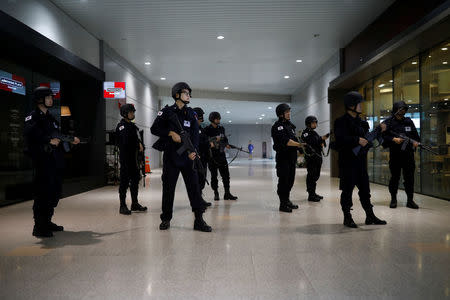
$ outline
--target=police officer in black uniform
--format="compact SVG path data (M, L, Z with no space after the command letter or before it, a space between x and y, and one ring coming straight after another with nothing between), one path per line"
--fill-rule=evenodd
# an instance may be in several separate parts
M317 127L318 119L314 116L308 116L305 120L306 129L302 133L301 137L302 141L306 143L305 152L306 152L305 156L307 169L307 175L306 182L308 195L308 201L317 202L324 198L316 193L316 183L320 176L321 167L322 163L322 150L325 145L325 142L329 135L319 136L315 130Z
M357 92L353 91L346 94L344 98L346 113L342 116L335 120L334 126L335 140L335 148L339 153L339 171L341 195L341 205L344 216L344 225L351 228L356 228L358 227L352 218L350 211L353 205L352 200L353 187L358 186L360 201L366 214L365 225L385 225L386 221L381 220L374 215L373 208L370 199L371 197L370 192L369 179L367 169L367 152L371 146L365 137L369 129L368 122L360 120L362 96ZM363 146L357 155L351 150L359 145ZM382 127L384 131L386 127L383 123Z
M116 128L117 144L119 148L120 160L120 183L119 190L120 208L119 210L120 214L130 215L132 211L147 211L147 207L141 206L138 201L138 190L139 182L141 178L140 173L140 167L138 164L138 152L144 152L144 146L139 137L139 128L132 122L135 118L135 107L131 104L125 104L120 107L120 112L122 119L118 124ZM126 195L128 187L130 187L131 199L132 199L131 210L129 210L126 204Z
M173 205L176 185L180 172L183 176L192 210L195 214L194 229L205 232L209 232L213 229L203 220L203 215L205 207L202 201L199 185L197 171L192 166L197 154L196 152L178 154L177 150L181 147L180 126L189 133L191 141L195 148L198 149L199 141L199 129L196 115L193 109L186 106L189 104L192 90L187 83L179 82L172 87L172 96L176 103L171 106L167 106L160 111L151 128L151 133L161 138L152 146L157 150L164 151L163 158L163 167L162 180L163 184L162 207L160 230L166 230L170 228L170 223L173 213Z
M294 184L297 158L297 151L302 145L299 141L295 133L295 125L290 122L290 108L288 104L283 103L276 107L276 114L279 119L273 124L271 131L271 135L274 143L273 148L276 152L276 168L278 179L277 193L280 200L280 204L279 211L286 212L292 213L292 209L298 209L298 205L293 204L289 199L291 190Z
M230 193L230 175L229 171L228 164L225 153L223 147L216 147L212 141L210 144L210 149L211 153L210 158L208 165L211 175L211 186L214 192L214 200L219 201L218 184L218 170L222 178L224 189L225 191L224 196L224 200L237 200L238 198ZM223 143L227 149L230 149L226 135L224 127L220 126L221 115L217 112L211 112L209 116L210 125L205 128L204 132L209 139L215 138L217 143Z
M390 208L397 208L397 194L401 171L403 170L404 185L407 196L407 208L417 209L420 207L413 201L414 189L414 178L415 164L414 153L420 142L420 138L417 130L413 122L409 117L405 117L408 107L404 101L398 101L393 104L392 116L385 121L388 125L388 129L384 134L384 141L383 146L390 148L390 155L389 166L391 173L391 178L389 184L389 189L391 196ZM416 141L402 150L402 146L404 139L393 134L392 132L399 133L404 135Z
M33 213L35 223L32 234L37 237L53 237L53 231L64 231L63 226L57 225L51 221L55 209L61 197L64 162L64 151L63 142L57 137L60 132L60 126L56 119L50 114L49 110L53 105L53 94L50 88L46 87L39 87L34 90L33 98L37 106L25 119L24 136L26 147L25 151L31 158L33 163L34 175L33 183L34 189L34 196ZM71 144L77 144L81 141L75 136Z
M205 173L198 172L200 190L202 195L202 199L206 207L211 206L211 202L208 202L203 199L203 190L205 186L206 182L206 173L209 155L209 149L210 145L208 137L204 134L204 130L201 125L204 120L204 113L203 109L199 107L193 108L197 116L199 129L199 153L201 162L204 167Z

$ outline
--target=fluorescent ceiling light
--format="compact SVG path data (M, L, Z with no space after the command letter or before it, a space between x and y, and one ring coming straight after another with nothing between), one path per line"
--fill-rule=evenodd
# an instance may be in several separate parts
M445 64L445 65L449 63L446 61L444 61L443 64Z
M228 90L230 88L228 87L224 87L224 90Z
M146 63L145 61L145 65L151 65L151 62L147 61Z
M381 88L384 87L385 85L386 84L381 84L377 86Z
M440 49L443 51L447 51L449 49L446 47Z
M159 78L162 80L166 80L166 78L164 77Z
M285 79L289 79L291 77L287 75L284 76Z
M415 65L418 63L415 61L413 61L412 64Z
M224 38L224 36L221 36L221 35L216 38L219 40L223 40Z
M303 61L301 59L297 59L296 61L297 63L301 63Z

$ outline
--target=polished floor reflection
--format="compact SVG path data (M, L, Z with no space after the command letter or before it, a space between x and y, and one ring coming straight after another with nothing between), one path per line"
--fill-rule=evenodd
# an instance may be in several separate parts
M31 236L32 223L31 202L0 208L0 299L349 299L442 299L450 296L450 202L416 194L417 203L422 207L418 211L405 208L406 197L401 192L399 196L399 209L388 209L388 192L385 186L371 185L375 213L389 222L387 226L364 226L364 212L355 196L353 213L355 221L362 226L356 229L343 228L338 199L337 180L323 172L317 189L325 198L321 203L306 202L305 181L305 169L299 169L291 199L301 207L293 213L279 213L276 195L276 176L273 162L268 160L240 160L230 165L232 192L239 196L239 201L218 201L205 213L205 219L214 228L212 233L194 232L192 215L181 178L177 188L174 218L169 231L158 231L161 202L161 183L158 169L148 177L146 188L140 192L141 202L150 208L149 212L123 216L118 214L118 200L117 187L110 186L64 199L56 210L55 221L65 226L67 231L56 233L54 238L40 240ZM207 186L206 198L212 199L213 194Z

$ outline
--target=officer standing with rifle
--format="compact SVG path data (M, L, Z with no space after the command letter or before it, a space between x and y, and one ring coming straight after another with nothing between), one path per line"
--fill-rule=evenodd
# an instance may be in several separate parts
M356 228L358 227L352 218L350 211L353 205L352 200L353 187L358 186L360 202L366 214L365 225L386 225L386 221L381 220L374 215L373 208L370 199L371 198L369 180L367 169L367 152L371 146L366 138L369 128L368 122L360 120L362 96L357 92L353 91L346 94L344 98L344 103L346 110L346 114L335 120L334 127L335 143L334 149L340 153L338 158L341 195L341 205L344 216L344 225L351 228ZM355 154L353 149L359 145L363 148ZM385 124L382 124L382 130L386 129Z
M60 126L56 119L50 114L49 109L53 107L53 94L50 88L46 87L37 87L32 94L37 107L25 118L24 137L26 147L25 152L31 157L33 164L34 176L33 180L34 192L34 202L33 206L34 224L32 235L38 237L52 237L54 231L64 231L63 226L59 226L52 222L52 216L61 196L62 190L62 183L64 163L64 150L63 143L60 138ZM75 145L80 142L79 138L73 136L71 143Z
M163 151L163 166L162 181L163 185L161 222L160 226L160 230L166 230L170 228L170 223L173 213L173 205L176 185L180 172L183 177L192 209L195 215L194 230L206 232L211 232L211 228L203 219L203 214L205 210L204 202L202 202L198 179L197 171L203 171L201 163L198 156L199 136L199 129L196 115L193 109L187 106L190 101L192 91L188 84L184 82L179 82L172 87L172 96L175 101L174 105L165 107L160 111L151 128L151 133L161 138L152 146L157 150Z
M208 166L211 173L211 186L214 192L214 200L219 201L218 184L218 170L222 178L225 193L224 194L224 200L237 200L238 198L230 193L230 175L227 161L223 145L229 150L231 147L225 134L225 129L220 125L221 115L217 112L211 112L209 116L210 125L205 128L204 133L210 138L210 148L211 154Z
M132 122L135 118L135 107L131 104L125 104L120 107L120 112L122 119L118 124L116 128L117 143L119 148L120 166L120 183L119 190L120 208L119 210L120 214L130 215L132 211L147 211L147 207L141 206L138 201L138 194L139 182L141 178L140 172L141 168L140 157L143 157L144 146L139 137L139 128ZM131 209L130 211L126 204L126 195L129 186L132 200Z
M390 208L397 208L397 194L401 171L403 170L404 185L407 198L407 208L417 209L420 207L413 201L414 189L414 180L415 162L414 155L415 151L420 144L420 138L416 128L413 122L409 117L405 117L408 107L404 101L398 101L393 104L392 116L385 121L388 125L388 130L383 134L384 140L383 146L390 148L390 155L389 166L391 174L391 178L389 184L389 191L391 195L391 199ZM405 144L406 140L398 135L403 135L414 140L413 142L408 145Z
M317 127L318 119L314 116L308 116L305 120L305 124L307 128L302 132L301 138L302 142L306 143L305 151L305 155L307 170L307 175L306 182L308 195L308 201L318 202L324 198L316 193L316 183L320 176L321 167L322 163L322 150L325 145L325 141L329 138L329 134L323 136L319 136L315 130Z
M298 205L293 204L289 199L291 190L294 184L297 158L297 152L302 145L297 138L295 131L295 125L290 122L290 108L288 104L284 103L276 106L276 114L279 119L273 124L271 131L271 135L274 143L273 148L276 152L276 170L278 178L277 194L278 194L280 201L279 211L291 213L293 209L298 209Z
M192 108L197 115L199 130L199 150L200 160L203 165L205 172L198 172L200 190L202 197L204 203L206 207L211 206L211 202L208 202L203 199L203 190L205 186L206 182L206 172L208 163L209 153L209 149L210 145L208 137L204 132L204 130L201 125L204 120L204 113L203 109L199 107Z

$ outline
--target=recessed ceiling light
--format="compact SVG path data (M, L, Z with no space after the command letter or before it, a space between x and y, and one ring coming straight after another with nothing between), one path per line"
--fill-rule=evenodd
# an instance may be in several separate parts
M217 37L218 40L223 40L224 38L224 36L220 36L222 35L218 36Z
M285 79L289 79L291 77L287 75L284 76Z
M231 123L233 121L230 120L227 122Z
M164 77L159 78L162 80L166 80L166 78Z
M448 101L448 98L445 98L444 101Z
M431 58L433 56L430 55L427 57Z
M265 114L261 114L262 117L265 117Z
M260 117L257 119L261 120L264 118Z
M296 61L297 63L301 63L303 61L301 59L297 59Z
M151 65L151 62L147 61L146 63L145 61L145 65Z
M415 61L413 61L412 64L415 65L418 63Z
M384 87L385 85L386 84L381 84L377 86L381 88Z
M271 105L270 107L269 105L268 109L272 109Z
M420 82L420 80L415 80L418 82Z
M224 87L224 90L228 90L230 88L228 87Z
M449 49L446 47L440 49L443 51L447 51Z
M227 114L231 113L229 112L231 111L226 111Z
M445 65L449 63L446 61L444 61L443 64L445 64Z
M390 83L394 82L392 81L394 80L389 80Z

